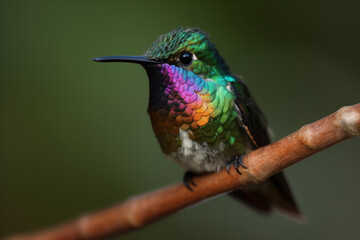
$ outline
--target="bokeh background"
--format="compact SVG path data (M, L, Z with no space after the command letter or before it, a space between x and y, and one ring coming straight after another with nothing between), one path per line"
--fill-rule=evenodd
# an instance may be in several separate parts
M354 104L360 101L360 6L358 1L166 1L13 1L0 1L0 236L35 230L67 220L86 212L102 208L130 197L181 180L184 171L163 156L155 138L147 114L148 86L146 72L138 65L114 63L102 64L91 62L92 57L111 55L141 55L159 35L181 26L199 27L209 32L216 45L234 72L243 76L252 93L267 116L275 133L274 140L286 136L306 124L319 119L335 111L342 106ZM277 212L267 217L261 216L226 197L220 197L168 217L137 231L124 235L122 239L221 239L237 238L246 239L359 239L360 194L359 190L360 138L353 138L323 151L285 170L297 199L307 218L305 225L290 221Z

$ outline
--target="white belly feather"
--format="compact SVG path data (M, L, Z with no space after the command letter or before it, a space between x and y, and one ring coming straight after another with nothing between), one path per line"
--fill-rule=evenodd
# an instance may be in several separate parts
M179 165L184 168L193 172L201 173L202 172L211 172L218 171L226 166L226 164L230 159L224 156L223 152L225 149L225 144L221 142L215 147L209 146L206 142L198 143L190 139L186 130L180 130L180 140L182 141L182 145L177 152L171 153L167 156L174 160Z

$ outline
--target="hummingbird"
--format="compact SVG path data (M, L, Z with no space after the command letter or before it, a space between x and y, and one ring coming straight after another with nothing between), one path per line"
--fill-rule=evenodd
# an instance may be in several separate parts
M112 56L93 58L97 62L130 62L142 65L146 71L149 79L149 101L148 108L153 130L164 154L175 161L179 166L187 170L183 178L184 185L191 191L196 186L192 180L193 175L211 172L216 172L226 168L228 172L232 166L241 175L240 168L246 168L243 162L243 156L247 153L270 143L268 123L266 119L241 78L231 73L230 69L210 39L207 33L197 28L185 28L181 27L159 37L146 52L143 56ZM294 218L302 219L302 215L294 199L283 173L280 172L261 183L234 191L229 195L262 213L269 213L275 208Z

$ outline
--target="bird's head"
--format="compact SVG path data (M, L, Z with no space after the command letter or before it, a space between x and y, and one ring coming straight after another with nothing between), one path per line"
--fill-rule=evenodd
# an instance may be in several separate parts
M170 32L160 36L145 53L144 56L114 56L94 58L93 61L104 62L131 62L140 64L147 70L150 80L160 80L161 76L165 76L167 71L186 73L191 75L191 73L204 79L212 79L215 81L221 81L232 80L232 79L229 69L224 60L220 55L214 44L210 40L208 34L197 28L179 28Z

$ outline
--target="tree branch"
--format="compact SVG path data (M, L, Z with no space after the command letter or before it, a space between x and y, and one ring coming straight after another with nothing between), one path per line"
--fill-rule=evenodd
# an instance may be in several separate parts
M196 177L193 179L197 186L192 193L180 183L145 194L133 197L126 201L110 208L86 215L68 223L43 231L27 235L9 237L7 240L57 240L100 239L112 235L124 233L144 226L159 219L207 198L265 180L276 173L289 166L336 143L360 134L360 104L344 107L332 114L316 122L304 126L294 133L276 142L261 148L248 154L244 158L244 162L248 169L243 169L241 176L232 168L229 175L225 170Z

